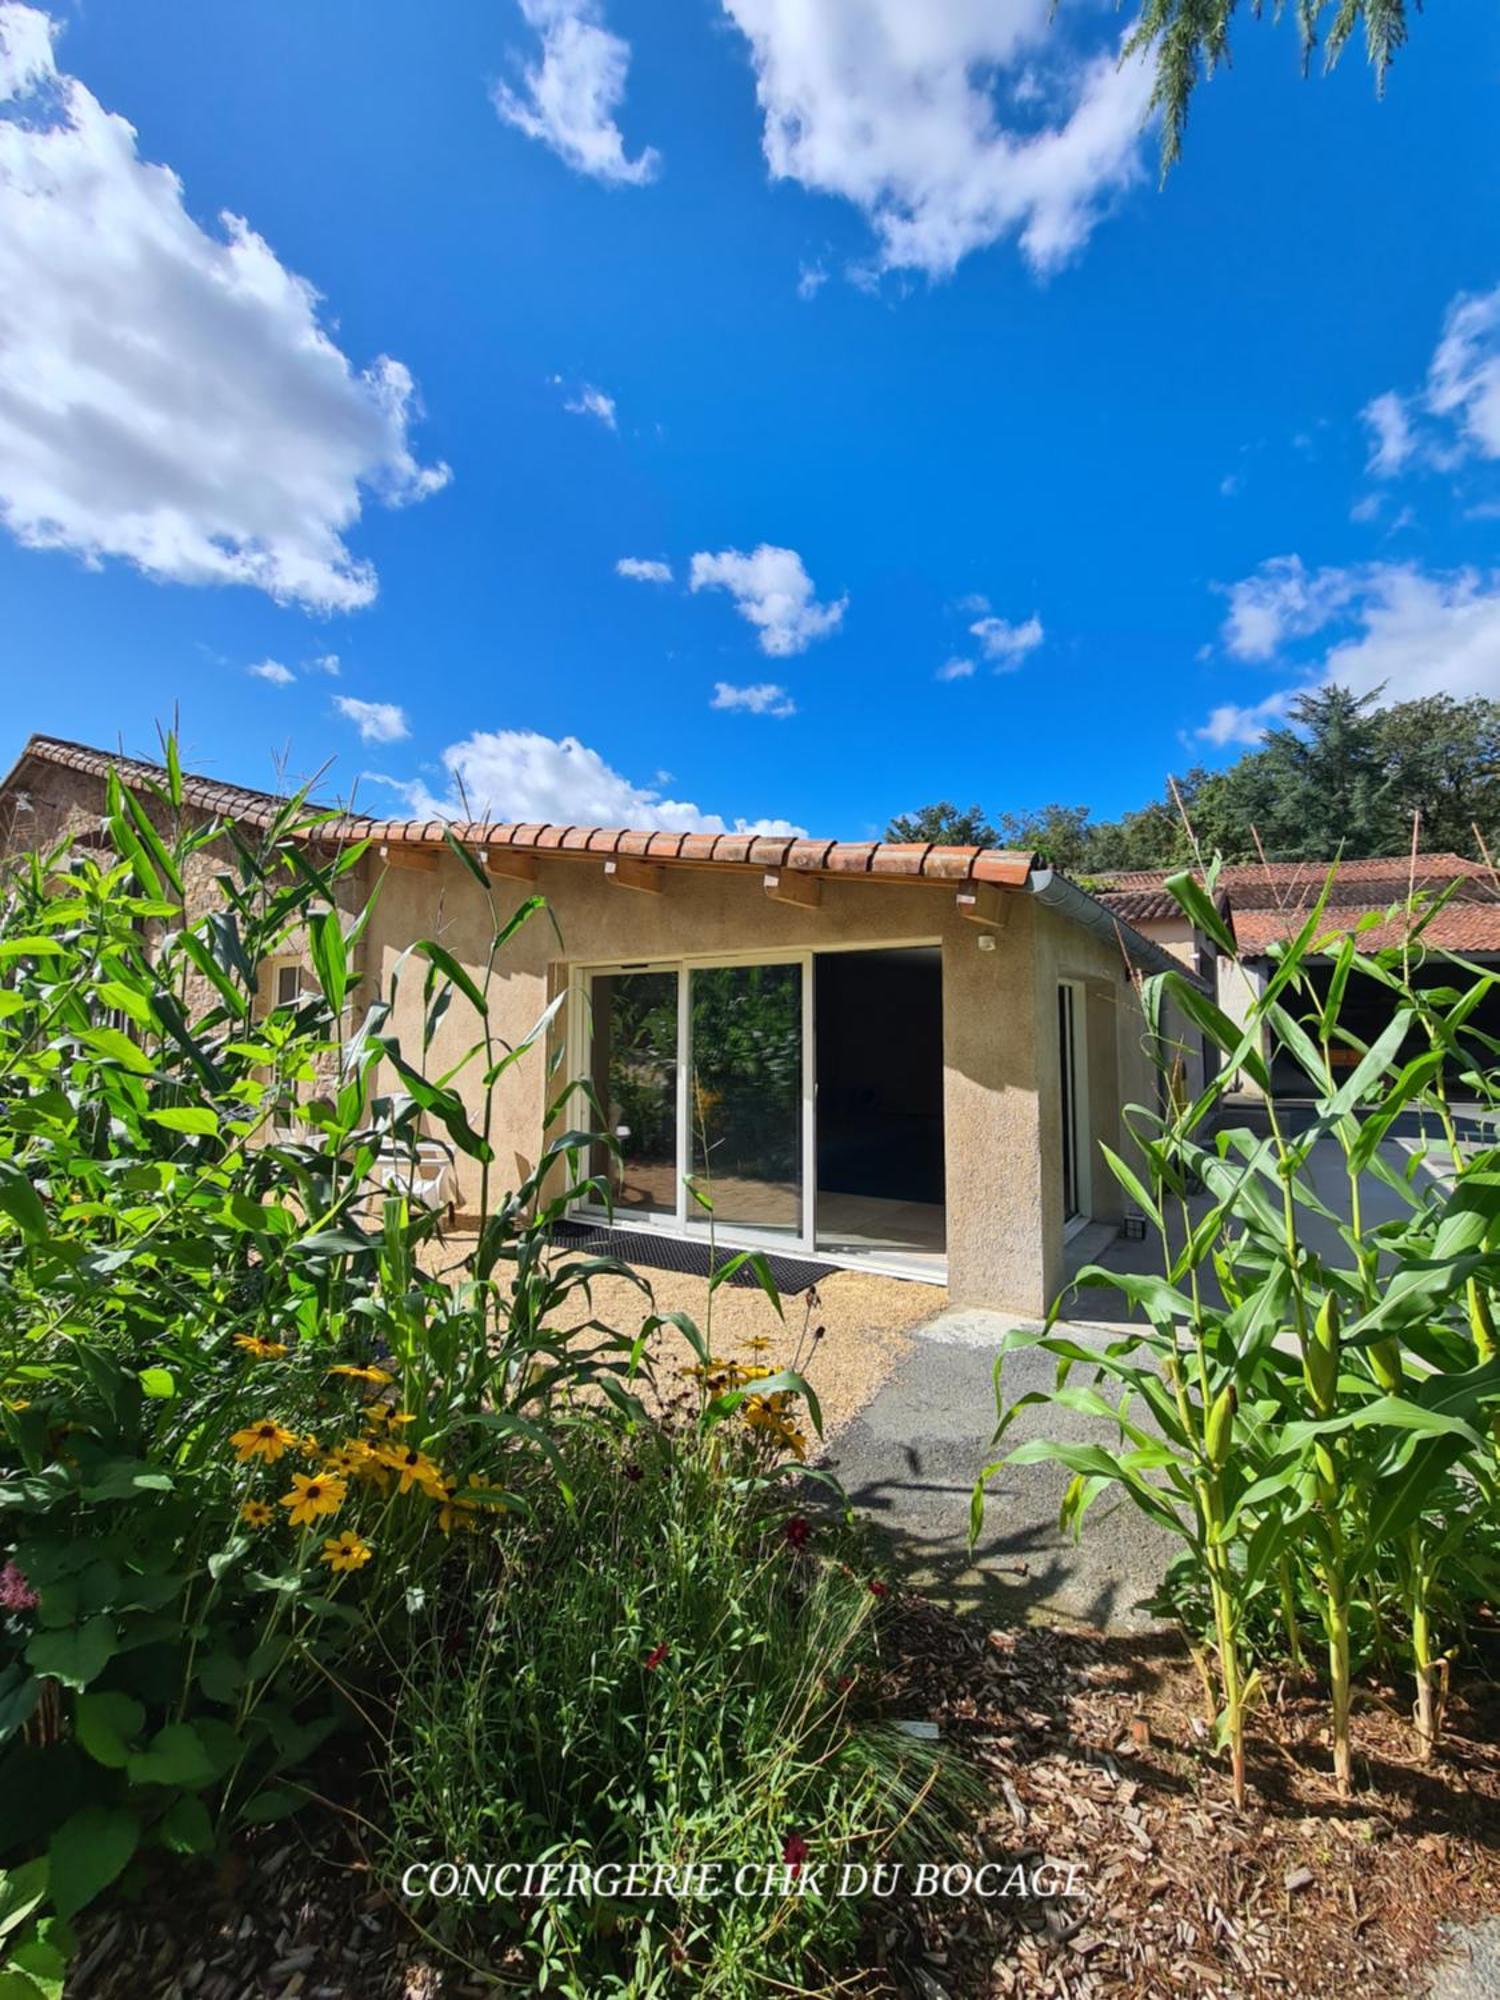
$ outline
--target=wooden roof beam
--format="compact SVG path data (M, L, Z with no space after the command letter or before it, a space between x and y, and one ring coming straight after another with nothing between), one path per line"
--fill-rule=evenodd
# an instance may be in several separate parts
M816 909L821 903L821 880L816 876L788 870L768 870L763 877L763 891L769 900L806 909Z
M606 880L619 887L649 894L662 894L665 884L665 871L660 865L625 857L616 856L606 860L604 866Z

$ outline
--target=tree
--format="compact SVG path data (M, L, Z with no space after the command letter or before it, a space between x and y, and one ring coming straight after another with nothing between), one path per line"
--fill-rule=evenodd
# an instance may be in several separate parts
M1087 807L1053 803L1028 811L998 813L992 826L976 805L963 812L945 801L892 821L887 838L1004 845L1031 850L1065 872L1083 877L1185 865L1198 851L1234 862L1253 861L1262 851L1273 860L1320 860L1402 854L1412 841L1413 814L1420 814L1422 847L1477 857L1500 850L1500 702L1436 695L1379 709L1380 689L1364 695L1333 685L1304 691L1289 706L1287 722L1222 772L1195 767L1169 786L1165 796L1110 821L1094 821Z
M1069 873L1080 873L1089 867L1093 829L1089 824L1089 808L1051 803L1030 814L1003 813L999 817L1000 843L1007 847L1036 853L1049 865Z
M985 818L979 806L973 805L962 811L951 802L944 800L922 808L915 813L893 817L886 830L885 839L897 842L924 842L992 847L998 844L996 830Z
M1304 692L1289 705L1290 725L1268 731L1257 757L1257 779L1269 782L1265 814L1256 824L1268 856L1282 860L1325 859L1339 853L1369 855L1390 847L1394 831L1390 796L1393 780L1382 755L1380 724L1373 711L1381 690L1359 696L1333 685Z
M1500 828L1500 704L1479 697L1461 703L1444 694L1392 706L1377 718L1380 744L1390 776L1389 797L1400 845L1410 842L1413 814L1420 814L1422 844L1429 849L1474 854L1476 825L1492 855Z
M1238 0L1145 0L1139 21L1125 43L1124 58L1140 53L1154 58L1156 71L1150 109L1163 111L1161 155L1164 175L1179 159L1191 94L1198 83L1229 62L1229 28ZM1382 94L1390 62L1407 37L1407 0L1338 0L1325 43L1325 69L1334 67L1358 26L1363 26L1367 55L1375 77L1377 94ZM1299 0L1296 10L1305 70L1318 41L1319 27L1330 0ZM1251 0L1257 16L1261 12L1259 0Z

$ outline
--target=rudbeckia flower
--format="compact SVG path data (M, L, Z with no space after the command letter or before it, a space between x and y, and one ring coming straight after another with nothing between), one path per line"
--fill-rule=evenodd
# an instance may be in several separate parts
M280 1358L288 1352L287 1345L273 1341L258 1335L241 1333L234 1336L234 1343L244 1351L259 1359Z
M444 1498L445 1479L440 1467L426 1454L416 1447L407 1448L395 1445L379 1448L377 1455L381 1463L398 1475L398 1491L403 1494L416 1485L430 1497L439 1500Z
M326 1539L319 1559L336 1572L349 1572L358 1569L371 1559L373 1551L353 1530L345 1530L339 1536Z
M239 1511L240 1519L248 1526L258 1529L269 1526L273 1518L271 1507L267 1502L257 1499L249 1499L244 1502Z
M332 1476L292 1474L293 1491L281 1497L279 1504L289 1509L289 1519L293 1525L311 1525L322 1515L335 1513L345 1500L347 1488L344 1481Z
M296 1434L270 1419L265 1419L232 1434L229 1441L236 1451L240 1463L245 1464L257 1456L271 1464L299 1442Z
M324 1454L324 1469L342 1478L357 1477L367 1471L371 1455L370 1447L361 1439L347 1438Z
M374 1365L339 1364L328 1368L327 1374L383 1387L389 1385L394 1379L390 1373Z

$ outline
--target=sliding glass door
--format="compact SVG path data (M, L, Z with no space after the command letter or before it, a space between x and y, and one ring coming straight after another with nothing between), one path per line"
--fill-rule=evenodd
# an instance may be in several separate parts
M715 1222L734 1231L772 1232L800 1240L804 1232L803 1152L806 1045L803 1018L804 968L800 962L691 968L688 972L689 1170L695 1183L712 1202ZM687 1222L706 1221L706 1214L695 1201L688 1209Z
M609 1184L614 1209L625 1221L633 1217L675 1218L678 1207L679 1100L677 1054L679 1030L678 975L675 971L644 970L596 975L591 982L592 1028L589 1074L604 1131L613 1136L614 1148L599 1140L592 1149L591 1172Z
M616 1220L673 1223L689 1233L706 1234L711 1218L687 1182L712 1203L712 1224L735 1240L811 1248L812 1068L811 977L805 954L766 962L719 962L603 968L585 977L579 1045L587 1051L583 1067L615 1145L595 1144L591 1169L610 1186Z

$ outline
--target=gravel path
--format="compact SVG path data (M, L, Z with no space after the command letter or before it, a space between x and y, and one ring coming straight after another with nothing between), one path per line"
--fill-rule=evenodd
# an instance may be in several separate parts
M1004 1314L971 1310L945 1312L913 1329L909 1352L834 1445L828 1457L858 1509L882 1531L907 1579L956 1609L976 1610L998 1625L1032 1616L1112 1630L1140 1631L1154 1622L1136 1606L1153 1591L1177 1543L1128 1504L1106 1496L1095 1503L1078 1544L1057 1529L1058 1513L1070 1475L1064 1468L1042 1465L1009 1468L990 1485L983 1528L972 1560L967 1547L970 1498L975 1477L986 1461L995 1419L994 1364L1002 1338L1018 1321ZM1099 1423L1066 1411L1037 1406L1022 1413L1008 1431L1006 1449L1036 1435L1099 1439ZM1007 1401L1053 1384L1056 1361L1039 1351L1022 1350L1005 1357L1002 1382ZM1069 1333L1087 1339L1087 1329L1074 1321Z
M1426 1993L1426 2000L1500 2000L1500 1916L1472 1926L1444 1926L1446 1941L1453 1955L1439 1966Z

